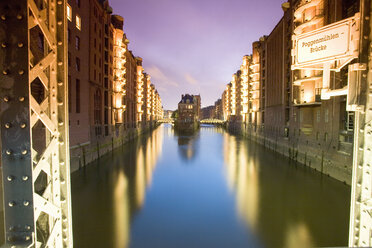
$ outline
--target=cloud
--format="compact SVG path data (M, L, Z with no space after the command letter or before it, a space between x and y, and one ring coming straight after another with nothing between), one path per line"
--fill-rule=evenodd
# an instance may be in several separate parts
M185 78L186 82L192 85L197 85L198 83L198 81L193 77L189 74L187 74L189 73L185 74Z
M167 86L169 86L178 87L179 85L170 78L163 73L157 66L151 66L146 70L156 84Z

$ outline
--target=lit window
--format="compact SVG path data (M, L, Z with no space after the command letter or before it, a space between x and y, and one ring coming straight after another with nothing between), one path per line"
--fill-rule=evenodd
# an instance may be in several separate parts
M72 11L71 6L67 4L67 19L70 21L72 21Z
M81 30L81 20L80 16L76 15L76 28L80 30Z

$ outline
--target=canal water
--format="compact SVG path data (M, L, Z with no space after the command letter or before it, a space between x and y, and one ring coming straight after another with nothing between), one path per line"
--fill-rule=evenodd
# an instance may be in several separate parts
M72 190L74 247L157 248L183 248L199 247L203 248L234 247L318 247L347 246L350 196L350 187L301 165L297 165L285 158L259 145L242 138L231 135L219 128L211 126L202 126L199 132L193 135L177 135L170 125L164 124L152 132L120 148L72 175Z

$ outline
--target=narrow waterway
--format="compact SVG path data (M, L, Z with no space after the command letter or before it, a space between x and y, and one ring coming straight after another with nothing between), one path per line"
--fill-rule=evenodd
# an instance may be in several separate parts
M301 165L296 165L285 158L254 143L229 134L218 128L204 125L197 134L191 136L175 134L171 125L163 125L152 132L103 157L95 163L77 172L72 175L72 190L74 243L74 247L157 248L183 248L199 247L203 248L232 247L292 247L347 246L348 232L350 187Z

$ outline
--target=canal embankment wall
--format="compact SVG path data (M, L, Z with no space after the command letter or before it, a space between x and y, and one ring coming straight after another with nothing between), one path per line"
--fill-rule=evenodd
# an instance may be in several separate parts
M112 135L95 140L82 144L75 145L70 147L70 167L71 173L78 170L83 168L93 162L97 160L104 155L108 153L143 134L147 133L155 128L160 125L157 123L147 123L136 128L120 129L116 129Z
M251 126L247 126L243 124L231 123L226 123L225 127L228 132L239 135L264 146L269 149L286 157L298 163L311 168L331 177L343 182L348 185L351 185L352 173L352 154L343 152L330 145L332 143L325 143L315 142L311 139L284 137L270 137L263 132L263 131Z

